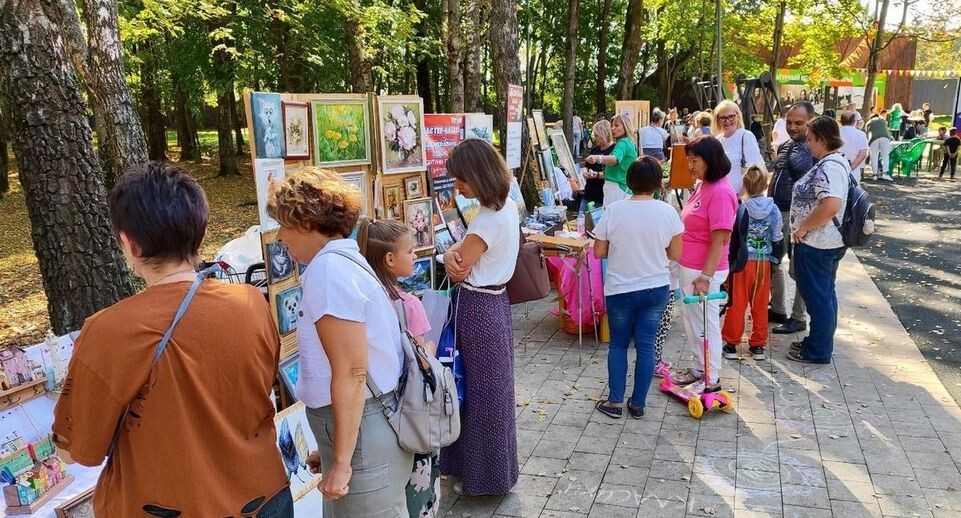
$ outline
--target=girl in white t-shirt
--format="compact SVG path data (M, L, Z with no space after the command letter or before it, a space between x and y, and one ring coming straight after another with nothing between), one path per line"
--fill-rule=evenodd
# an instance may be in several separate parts
M407 329L416 341L432 355L436 354L436 344L425 341L424 337L431 328L422 302L415 296L404 292L397 283L398 278L413 275L415 258L413 230L401 222L365 219L361 223L358 232L358 243L362 253L387 290L396 307L399 303ZM440 496L438 452L427 454L415 454L413 468L406 490L410 517L434 517L438 509Z

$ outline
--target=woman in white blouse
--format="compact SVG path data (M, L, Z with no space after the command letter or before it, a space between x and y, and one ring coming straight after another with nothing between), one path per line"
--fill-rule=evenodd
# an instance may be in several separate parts
M500 153L484 140L468 138L451 151L446 165L460 194L478 201L482 207L469 224L465 239L451 247L444 255L445 269L452 280L460 283L453 297L456 346L463 361L465 376L464 404L460 408L462 429L459 439L440 453L441 473L461 479L452 487L456 493L470 496L507 494L516 483L519 475L516 440L512 319L505 285L513 276L520 244L520 228L517 207L508 195L511 175Z
M367 264L355 240L349 238L360 214L360 195L335 172L309 167L288 176L270 188L267 212L281 224L277 239L286 246L292 258L308 266L301 277L302 295L290 310L297 313L297 335L301 365L295 390L297 398L307 405L307 421L317 441L319 449L305 459L312 469L322 471L323 478L318 488L324 495L323 516L330 518L407 516L406 487L414 457L401 449L383 411L383 404L368 391L368 384L374 383L391 405L398 384L403 356L398 319L381 283L360 264Z
M714 111L713 132L724 148L725 153L731 163L731 169L727 177L736 194L741 192L743 185L743 169L746 164L765 164L756 138L751 132L745 129L742 113L737 104L729 100L724 100L718 104Z

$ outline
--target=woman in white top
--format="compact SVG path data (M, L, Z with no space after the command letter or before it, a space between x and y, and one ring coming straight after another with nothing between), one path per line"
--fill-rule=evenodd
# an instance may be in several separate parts
M765 164L756 138L751 132L745 129L741 111L737 104L729 100L724 100L717 105L714 114L713 132L721 143L727 156L731 163L731 168L727 178L736 193L740 193L743 186L743 169L746 164Z
M301 277L302 295L292 309L299 315L297 326L300 360L299 376L295 390L297 398L306 404L308 422L320 449L306 459L313 469L322 471L324 477L318 488L325 496L323 516L337 518L408 516L405 490L413 456L403 451L383 412L382 403L371 396L366 383L372 382L387 395L397 387L403 359L398 319L381 283L352 259L365 263L356 241L348 238L360 214L360 196L334 172L311 167L302 170L270 186L268 213L280 223L278 238L287 248L292 258L308 266Z
M662 170L658 160L646 155L634 162L628 170L627 181L633 196L606 207L604 215L594 229L595 240L594 251L596 258L608 258L604 290L611 334L608 357L609 397L595 406L599 411L613 418L621 418L625 405L632 418L643 418L646 398L655 370L655 341L658 325L668 303L670 278L669 261L680 259L683 226L677 211L670 205L653 198L653 192L661 187ZM624 404L628 359L627 350L632 338L637 349L632 396Z
M520 225L517 207L508 195L511 175L500 153L484 140L469 138L452 149L446 164L448 172L454 177L457 190L466 198L476 198L482 207L469 224L465 239L451 247L444 255L445 270L452 280L460 283L454 295L454 314L456 346L463 361L466 385L461 415L461 434L458 441L440 452L441 473L461 479L454 486L455 493L469 495L499 495L508 493L518 480L517 448L515 414L512 319L505 285L513 275L520 244Z

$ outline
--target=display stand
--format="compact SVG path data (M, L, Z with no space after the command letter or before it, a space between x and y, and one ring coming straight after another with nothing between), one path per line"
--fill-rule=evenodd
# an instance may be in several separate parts
M37 500L29 505L19 506L8 506L5 510L7 515L26 515L35 513L70 484L74 481L74 477L70 475L66 475L64 479L52 487Z
M528 241L536 242L542 244L544 257L575 258L575 265L571 266L565 262L561 263L574 273L577 279L577 288L578 306L583 308L583 289L582 277L585 270L590 279L591 266L587 256L590 250L591 240L586 238L557 237L537 234L527 236ZM599 346L597 328L597 313L593 303L593 288L589 282L588 287L588 294L591 301L592 320L594 329L595 345ZM578 366L582 365L581 350L583 346L583 321L579 319L578 324Z

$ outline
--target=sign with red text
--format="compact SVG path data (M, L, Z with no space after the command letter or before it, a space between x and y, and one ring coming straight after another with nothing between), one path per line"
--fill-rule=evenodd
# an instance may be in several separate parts
M464 114L424 114L427 165L432 183L436 179L443 179L447 177L446 162L451 150L463 140L464 128Z
M519 168L521 164L521 152L523 109L523 90L521 86L515 85L509 85L507 104L507 118L505 142L505 157L508 167L512 169Z

